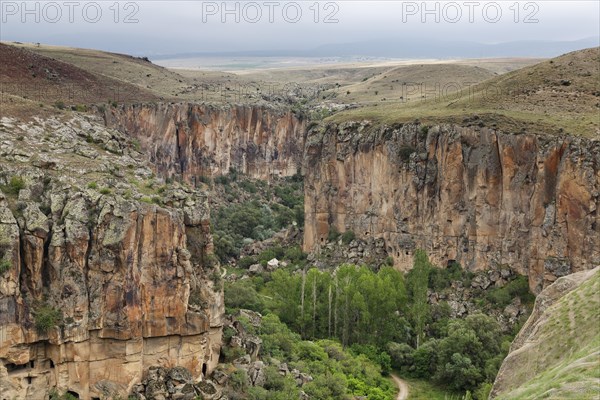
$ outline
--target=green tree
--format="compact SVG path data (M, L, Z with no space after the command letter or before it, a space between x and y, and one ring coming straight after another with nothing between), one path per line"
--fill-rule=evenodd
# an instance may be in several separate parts
M413 269L408 273L407 282L411 297L410 306L410 315L415 334L416 349L423 342L425 331L425 327L430 315L427 293L429 277L429 274L432 267L426 254L422 249L415 252Z

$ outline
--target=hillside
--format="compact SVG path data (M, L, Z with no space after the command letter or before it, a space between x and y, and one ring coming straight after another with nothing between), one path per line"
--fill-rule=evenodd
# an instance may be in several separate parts
M351 120L368 119L388 124L411 121L418 118L424 121L469 123L470 117L477 115L477 124L484 126L499 127L506 131L516 133L524 131L535 133L555 134L564 133L589 137L600 137L600 82L598 78L600 71L599 48L592 48L571 53L499 76L453 94L439 96L435 99L424 99L365 107L340 113L330 119L337 122Z
M491 398L501 400L532 398L561 399L597 399L600 395L600 336L598 311L600 307L600 267L593 270L576 273L559 279L541 293L538 297L532 314L512 344L509 355L504 361L496 379Z
M28 106L33 106L39 109L38 103L55 105L56 101L68 104L85 104L110 101L145 101L158 100L158 97L142 88L124 80L119 80L58 59L37 53L21 47L0 43L0 58L2 62L0 69L0 82L2 82L3 102L10 102L9 98L15 97L14 101L22 100L34 102Z
M365 76L360 82L351 84L335 90L337 94L334 100L345 103L352 102L363 104L367 104L379 102L388 102L409 101L429 97L442 90L449 93L468 85L473 85L495 76L493 72L483 68L466 65L444 64L420 64L396 67L380 72L374 72L369 76Z

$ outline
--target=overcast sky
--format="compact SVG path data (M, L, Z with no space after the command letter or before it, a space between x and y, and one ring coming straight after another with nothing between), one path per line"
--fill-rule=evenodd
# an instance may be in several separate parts
M458 1L454 2L366 1L257 1L253 2L153 1L117 2L111 1L35 2L7 1L1 0L1 40L33 42L91 48L149 56L165 54L252 50L269 50L310 49L327 44L362 42L384 39L400 39L470 41L493 43L526 40L567 41L600 36L600 1Z

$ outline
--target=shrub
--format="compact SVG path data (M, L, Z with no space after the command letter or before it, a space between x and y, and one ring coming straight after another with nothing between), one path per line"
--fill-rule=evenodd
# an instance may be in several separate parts
M344 244L348 244L355 239L355 235L353 231L345 231L341 236L342 241Z
M12 264L9 260L1 260L0 263L0 275L2 275L6 272L11 268Z
M8 184L3 186L2 189L6 194L18 195L21 189L25 188L25 184L24 179L18 176L13 176L8 183Z
M410 160L410 156L416 151L414 147L408 145L404 145L400 147L399 152L400 159L404 162L408 162Z
M223 185L228 185L229 183L229 178L226 176L222 175L215 177L215 183Z
M111 193L111 189L107 188L102 188L100 191L101 194L106 195L110 194Z
M249 181L240 181L238 184L240 188L244 190L249 193L255 194L258 190L256 186L253 182Z
M97 189L98 187L97 183L95 182L90 182L87 187L90 189Z
M493 304L499 307L505 307L516 297L520 297L522 301L528 303L532 302L534 298L529 289L528 281L526 276L517 276L515 279L509 282L504 287L491 289L487 294L487 299Z
M139 140L134 138L131 142L133 149L139 152L141 149L141 144Z
M306 259L308 255L304 253L300 247L301 246L294 246L289 248L285 250L284 258L294 263L300 263Z
M61 110L65 109L66 107L64 102L62 101L56 101L54 105L57 108Z
M55 309L47 305L43 305L34 312L35 326L37 331L43 334L48 332L52 328L58 325L62 319L62 315L61 311Z
M333 242L331 241L335 241L339 238L340 234L337 230L337 229L333 227L329 230L328 237L328 241Z
M390 355L391 359L391 364L393 368L398 369L406 368L413 365L413 357L414 349L406 343L400 343L390 342L387 347L387 351Z
M246 256L241 258L240 258L237 264L238 268L248 269L249 267L257 262L256 258L251 256Z

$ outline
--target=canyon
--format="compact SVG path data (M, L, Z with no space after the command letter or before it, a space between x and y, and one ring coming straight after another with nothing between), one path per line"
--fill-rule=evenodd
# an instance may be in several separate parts
M69 121L41 120L27 126L3 118L2 148L4 193L0 200L1 257L12 262L0 281L0 360L0 388L11 397L43 399L49 386L90 399L116 394L127 395L151 366L184 366L197 378L209 374L218 364L224 311L223 293L215 279L221 272L211 259L210 215L206 195L199 190L204 180L236 170L257 180L303 173L305 184L304 251L318 253L330 230L353 231L358 239L380 242L399 270L409 269L415 249L424 248L438 267L455 261L473 272L504 266L528 277L531 289L537 293L561 276L595 267L600 261L600 223L597 211L600 186L600 143L593 139L505 133L475 124L443 124L428 126L418 123L376 126L365 121L338 124L310 123L289 111L253 106L217 107L175 103L123 106L100 111L96 117L77 117ZM35 319L47 308L61 311L61 320L43 332ZM23 178L23 187L11 194L11 177Z
M134 136L161 177L180 179L192 185L199 184L201 178L225 174L233 169L256 179L268 180L270 176L292 176L301 170L305 180L305 225L303 246L306 252L319 252L332 228L341 233L351 230L359 239L382 240L396 267L403 270L410 269L415 249L425 249L436 265L443 266L456 261L471 272L506 265L515 272L529 277L530 287L536 294L560 276L591 268L600 263L600 218L597 211L600 193L600 144L597 140L565 135L557 136L529 133L505 133L482 125L476 118L463 124L428 125L417 123L378 126L367 121L336 124L309 124L301 116L272 108L246 106L218 107L170 104L125 107L108 111L104 117L108 126Z
M96 56L78 66L1 43L0 51L10 62L0 78L19 84L63 85L75 81L77 90L120 87L126 72L139 73L135 89L147 94L128 104L104 103L109 93L100 91L97 99L76 98L86 104L35 103L18 91L3 92L0 122L0 399L47 399L50 390L86 399L119 398L134 393L154 399L197 390L195 385L217 371L226 324L223 279L226 275L214 254L210 208L224 202L230 175L267 182L251 188L265 196L278 196L272 186L291 176L304 191L304 225L294 219L294 246L300 233L307 262L326 269L325 257L336 264L374 260L373 268L390 262L398 271L410 270L416 250L425 250L434 265L482 272L462 287L462 281L452 282L453 295L444 299L462 303L472 290L500 289L519 274L525 276L532 292L540 295L534 314L518 338L493 390L501 397L520 396L508 370L520 362L520 349L531 350L536 326L547 327L545 311L586 303L586 296L597 295L598 273L588 273L600 264L600 144L597 125L597 48L567 55L525 71L494 78L496 83L515 81L526 89L513 96L509 90L484 113L472 111L484 103L431 103L426 110L400 103L373 105L363 108L333 102L340 93L325 93L316 105L286 94L276 101L253 92L258 104L212 105L171 97L202 86L193 78L186 78L140 59L106 53L103 65ZM578 324L591 331L583 309L562 336L542 339L549 345L576 333ZM362 74L358 78L370 95L373 76ZM527 307L509 303L515 321ZM241 199L230 193L232 204L253 200L247 191ZM214 191L217 178L224 178L220 198ZM509 114L524 105L532 114ZM374 80L389 84L384 71ZM255 240L257 249L274 242ZM566 120L568 134L555 118Z

